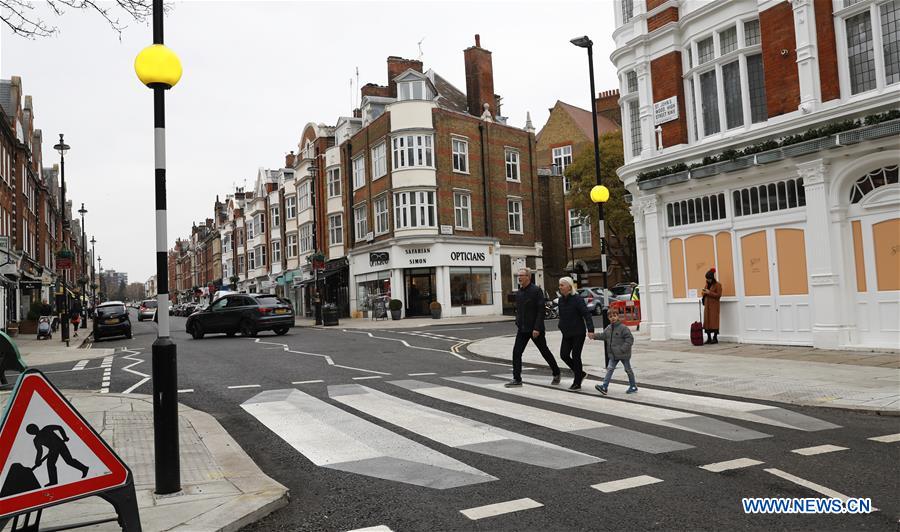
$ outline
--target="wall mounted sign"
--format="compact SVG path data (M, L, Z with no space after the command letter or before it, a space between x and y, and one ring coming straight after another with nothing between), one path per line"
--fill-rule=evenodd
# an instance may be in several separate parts
M386 251L382 252L369 252L369 260L370 266L381 266L389 264L390 260L390 253Z
M451 225L441 225L440 228L440 234L445 235L453 235L454 233L453 226Z
M654 124L657 125L678 119L679 117L678 103L677 96L674 96L658 102L654 102Z

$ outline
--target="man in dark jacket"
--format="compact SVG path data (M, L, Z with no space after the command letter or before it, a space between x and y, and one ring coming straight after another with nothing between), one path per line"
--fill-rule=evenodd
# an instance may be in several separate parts
M531 273L529 269L524 268L518 271L518 278L520 287L516 294L516 320L517 334L512 356L513 360L513 380L506 384L507 387L521 386L522 356L529 339L533 342L554 373L551 384L560 384L560 369L552 353L547 346L545 335L544 316L545 297L542 290L531 283Z

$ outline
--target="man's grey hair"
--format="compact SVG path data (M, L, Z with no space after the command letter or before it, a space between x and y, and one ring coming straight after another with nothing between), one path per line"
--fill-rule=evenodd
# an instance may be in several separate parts
M525 267L524 268L520 268L517 272L517 274L524 272L530 275L533 273L530 268Z

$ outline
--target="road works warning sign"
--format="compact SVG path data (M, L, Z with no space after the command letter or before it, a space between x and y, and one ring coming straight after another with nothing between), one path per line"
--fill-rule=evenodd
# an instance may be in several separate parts
M20 376L0 423L0 518L9 516L79 498L123 486L129 481L130 473L127 467L112 450L40 371L29 369Z

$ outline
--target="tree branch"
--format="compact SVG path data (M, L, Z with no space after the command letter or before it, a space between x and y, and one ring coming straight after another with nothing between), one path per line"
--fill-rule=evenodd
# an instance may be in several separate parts
M115 4L110 7L103 7L95 0L45 0L45 3L56 17L64 15L66 8L95 12L101 16L117 34L121 41L122 32L129 26L122 23L118 17L113 14L113 9L123 11L136 22L142 22L152 15L152 0L115 0ZM46 37L57 34L60 30L55 26L50 26L40 18L28 18L27 13L35 8L29 0L0 0L0 20L10 28L14 34L27 38ZM166 4L163 11L167 11L172 7Z

